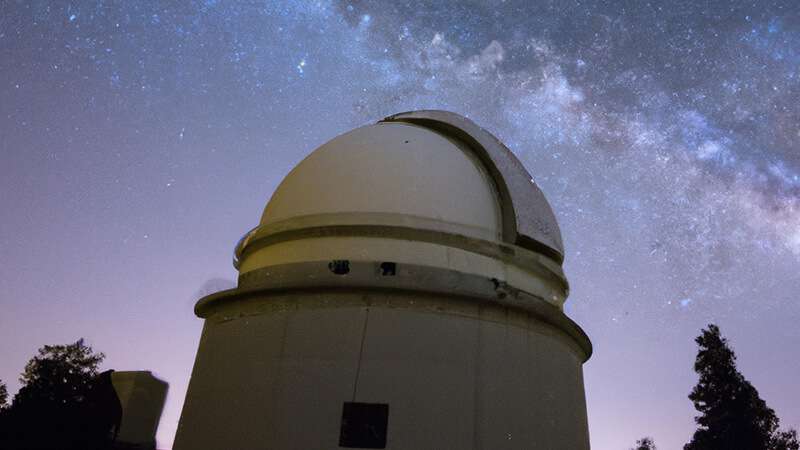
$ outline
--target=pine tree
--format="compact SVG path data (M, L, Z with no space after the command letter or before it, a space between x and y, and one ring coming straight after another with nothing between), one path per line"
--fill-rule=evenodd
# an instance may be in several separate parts
M700 348L693 368L699 374L699 380L689 396L700 415L694 419L699 426L690 442L684 446L684 450L724 450L736 448L758 450L797 449L796 433L792 430L785 432L778 432L779 420L772 409L768 407L755 388L736 368L736 356L716 325L711 324L695 340Z

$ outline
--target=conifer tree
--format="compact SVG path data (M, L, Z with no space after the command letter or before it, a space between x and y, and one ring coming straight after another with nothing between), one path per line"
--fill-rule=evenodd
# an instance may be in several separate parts
M719 328L711 323L695 340L699 347L694 369L699 374L699 380L689 396L700 415L694 419L699 426L690 442L684 446L684 450L724 450L737 448L759 450L797 449L796 433L792 430L785 432L778 432L779 420L772 409L768 407L755 388L736 368L736 357L727 340L721 336Z

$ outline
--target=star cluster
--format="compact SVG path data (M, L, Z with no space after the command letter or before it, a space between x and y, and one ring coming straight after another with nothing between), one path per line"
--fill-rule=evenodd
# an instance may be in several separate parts
M566 311L591 335L596 353L585 368L592 448L625 448L645 434L665 448L679 448L692 433L693 337L707 322L716 322L735 345L741 368L788 427L800 425L796 380L800 366L794 354L800 337L800 125L800 7L794 2L532 2L519 0L470 2L235 2L208 0L181 3L16 1L0 3L0 190L4 218L0 223L0 288L5 308L0 320L1 377L13 390L15 377L38 346L84 337L108 355L108 367L152 370L172 384L159 435L160 446L171 445L199 334L199 322L190 315L195 296L231 285L230 249L241 234L255 224L267 199L281 178L313 148L342 132L399 111L432 108L462 113L496 134L522 159L555 208L567 248L565 269L572 285Z

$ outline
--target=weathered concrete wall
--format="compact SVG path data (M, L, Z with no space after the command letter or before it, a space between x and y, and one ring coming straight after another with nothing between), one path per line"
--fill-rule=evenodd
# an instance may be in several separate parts
M220 310L207 318L174 448L178 450L201 449L329 449L338 447L344 401L389 404L387 449L589 449L588 432L581 366L585 356L567 335L526 312L472 300L426 296L422 294L336 292L255 299Z

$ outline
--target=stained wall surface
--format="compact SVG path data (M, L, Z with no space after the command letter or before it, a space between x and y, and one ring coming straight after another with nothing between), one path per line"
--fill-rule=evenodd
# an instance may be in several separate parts
M262 297L221 309L206 320L175 445L175 450L241 448L324 449L338 448L344 402L357 402L389 404L386 449L589 449L580 351L565 334L524 312L486 303L456 298L429 297L422 294L337 292Z

